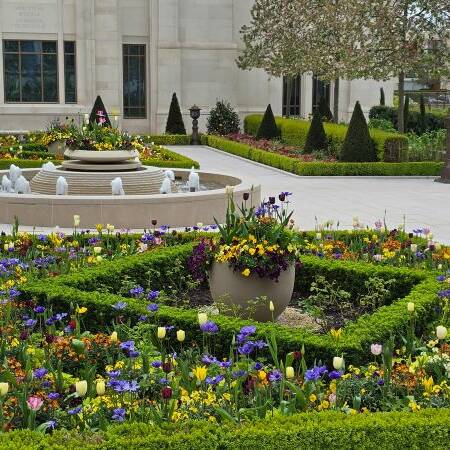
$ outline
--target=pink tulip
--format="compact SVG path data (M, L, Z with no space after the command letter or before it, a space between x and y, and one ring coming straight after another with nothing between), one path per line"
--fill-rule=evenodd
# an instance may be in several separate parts
M27 403L29 409L35 412L39 410L42 406L43 405L43 401L41 398L32 396L28 398Z
M370 348L371 349L371 353L375 356L377 356L381 354L382 350L382 345L380 344L372 344Z

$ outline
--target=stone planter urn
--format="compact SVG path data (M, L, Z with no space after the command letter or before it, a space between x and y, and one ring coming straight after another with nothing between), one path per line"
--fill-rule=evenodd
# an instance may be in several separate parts
M65 157L71 160L75 160L84 162L88 163L103 164L109 164L120 163L126 161L133 160L139 156L139 153L135 150L113 150L109 151L79 150L73 150L67 149L64 153Z
M232 267L227 264L215 262L209 274L209 282L211 294L214 301L231 307L238 306L237 310L240 315L245 318L250 318L260 322L272 321L272 313L274 319L281 315L288 305L292 297L295 279L295 264L292 264L287 270L282 272L279 278L278 282L265 278L261 278L256 274L252 274L248 277L244 277L239 271L234 272ZM267 301L262 304L255 305L251 302L260 297L267 297ZM273 314L269 308L269 301L273 301L274 309Z
M56 156L61 157L63 156L66 150L66 140L57 140L48 145L48 152Z

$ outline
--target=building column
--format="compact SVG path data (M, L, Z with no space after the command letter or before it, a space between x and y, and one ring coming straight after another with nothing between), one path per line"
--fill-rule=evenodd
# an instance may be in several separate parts
M159 44L159 0L148 0L149 22L149 33L147 57L147 105L149 126L151 133L158 133L158 119L157 115L158 111L158 64L159 54L158 50Z
M301 84L301 114L306 120L311 113L312 115L313 85L313 78L312 74L308 73L307 74L303 74Z
M58 20L58 33L57 42L58 64L58 84L59 100L59 104L64 105L65 103L65 88L64 65L64 23L63 0L57 0Z

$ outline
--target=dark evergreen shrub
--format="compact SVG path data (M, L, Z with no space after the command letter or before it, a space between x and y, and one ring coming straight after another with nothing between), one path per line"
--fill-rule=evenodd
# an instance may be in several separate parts
M173 93L166 125L166 134L177 135L186 135L186 131L179 104L176 93Z
M420 110L419 123L419 127L420 133L425 133L426 129L426 119L425 102L423 94L421 94L420 97Z
M240 129L240 121L238 113L233 109L230 103L222 100L217 102L214 108L211 109L207 122L207 130L208 134L225 135L239 133Z
M340 160L346 162L372 162L377 160L377 158L375 146L370 136L368 126L359 102L357 100L353 113L341 151Z
M407 132L409 120L409 105L410 101L409 96L407 96L405 97L404 108L404 128Z
M331 111L328 103L325 98L326 97L320 97L318 107L321 117L323 121L332 122L333 120L333 115Z
M380 90L380 104L381 106L385 106L385 95L383 87L381 87Z
M255 138L260 139L280 139L280 131L277 126L270 103L267 107L261 123Z
M97 96L93 107L90 115L89 122L91 124L95 124L93 123L100 124L101 122L101 117L103 117L104 121L102 124L103 126L107 126L111 127L111 123L107 112L102 100L100 96ZM103 113L103 116L98 115Z
M304 153L311 153L317 151L327 151L328 147L328 140L323 126L322 117L318 107L313 115L312 121L307 136L304 151Z

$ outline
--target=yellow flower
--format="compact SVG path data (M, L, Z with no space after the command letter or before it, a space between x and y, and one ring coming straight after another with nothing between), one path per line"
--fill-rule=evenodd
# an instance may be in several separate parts
M246 268L243 272L242 270L242 275L246 277L248 277L249 276L251 272L250 269Z
M101 224L97 224L96 227L96 229L100 234L103 229L103 225Z
M198 381L203 382L206 378L207 374L207 370L206 366L199 366L194 369L193 370L193 374Z
M263 370L259 370L258 373L258 377L260 381L262 381L266 380L267 375L265 371Z
M423 383L424 388L427 394L431 394L433 390L433 387L434 381L432 376L427 379L424 380Z
M250 248L248 251L248 253L252 256L256 253L256 249L254 248Z
M317 396L315 394L311 394L309 397L309 401L312 403L313 403L317 400Z
M231 400L231 395L228 393L224 393L222 396L224 400L229 401Z
M410 409L411 407L412 412L416 412L420 410L420 405L419 405L413 401L411 401L408 406L409 406Z
M342 334L342 330L341 328L337 329L334 329L334 328L330 330L330 333L334 340L335 339L337 341L341 338Z
M85 307L80 307L82 308L77 307L76 312L79 314L83 314L87 312L89 310Z

